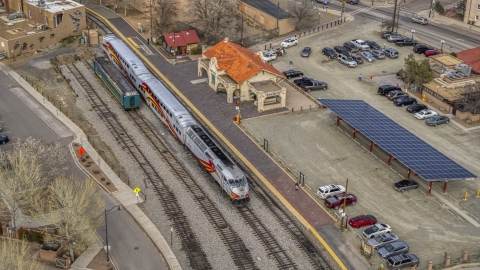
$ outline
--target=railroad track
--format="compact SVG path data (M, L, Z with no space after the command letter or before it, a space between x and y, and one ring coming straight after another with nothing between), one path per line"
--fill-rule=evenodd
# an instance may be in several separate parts
M195 235L191 228L190 224L175 195L165 183L162 178L144 155L135 142L129 135L121 124L116 118L114 113L109 110L109 109L75 65L67 65L69 69L74 76L87 93L92 103L93 107L105 123L109 130L123 149L127 150L135 160L142 170L144 174L150 181L169 219L173 223L177 233L181 240L183 250L185 250L191 266L195 269L210 269L212 268Z
M114 34L114 33L110 28L104 21L100 19L88 12L86 12L86 15L88 19L97 25L98 29L102 30L106 35L110 34Z

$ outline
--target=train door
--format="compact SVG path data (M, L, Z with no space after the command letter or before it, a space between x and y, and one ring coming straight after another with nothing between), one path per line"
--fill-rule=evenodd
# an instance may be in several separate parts
M223 190L228 194L229 192L229 185L228 181L222 173L222 185L221 185Z

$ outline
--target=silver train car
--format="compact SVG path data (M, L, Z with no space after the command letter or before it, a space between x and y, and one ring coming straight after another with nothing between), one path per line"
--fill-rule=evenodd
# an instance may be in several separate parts
M242 171L224 153L200 126L195 121L192 116L186 109L161 82L152 75L138 57L119 39L115 36L110 35L103 38L103 49L106 55L125 76L143 97L148 105L152 110L168 127L174 136L187 146L210 174L230 197L233 203L242 204L248 202L250 193L248 183Z

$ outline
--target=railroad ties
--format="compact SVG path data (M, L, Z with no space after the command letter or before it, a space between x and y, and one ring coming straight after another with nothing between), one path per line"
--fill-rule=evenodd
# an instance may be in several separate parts
M166 184L136 144L132 138L98 95L95 90L86 79L78 67L76 66L81 66L77 61L76 65L67 65L68 68L78 82L85 90L92 103L92 106L105 123L107 127L117 141L135 160L151 183L169 219L172 222L176 232L181 240L182 248L186 253L192 268L201 270L212 269L212 268L195 235L191 228L190 224L175 195ZM93 72L90 66L90 71Z
M105 34L105 35L114 34L113 32L107 24L102 20L101 20L88 12L86 12L87 19L89 19L89 20L97 25L98 29L102 30Z

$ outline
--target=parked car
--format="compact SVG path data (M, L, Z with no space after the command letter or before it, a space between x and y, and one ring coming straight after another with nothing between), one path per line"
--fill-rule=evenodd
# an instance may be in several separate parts
M381 95L385 95L392 91L397 90L401 90L401 88L397 86L391 85L383 85L378 88L377 93Z
M347 56L349 56L349 52L345 47L341 46L334 46L335 53L336 51L339 54L343 54Z
M375 61L375 57L369 52L363 52L360 54L362 58L363 58L368 62L373 62Z
M289 38L283 41L280 46L284 48L288 48L289 47L298 45L298 39L296 37L293 37Z
M434 116L438 114L434 111L432 110L423 110L414 114L414 115L416 118L421 120L429 118Z
M363 61L362 57L357 55L352 55L354 56L350 56L358 63L356 64L363 64L364 61Z
M350 53L355 53L359 51L359 49L356 44L351 41L348 41L344 43L343 46L344 47L349 50Z
M449 122L449 118L446 116L441 116L435 115L437 116L432 116L431 118L427 119L426 124L430 126L439 126L437 125L447 123Z
M301 88L305 91L310 92L313 90L327 90L328 88L328 84L325 82L321 82L317 80L311 80L311 81L302 85Z
M282 48L278 48L276 49L272 49L268 51L268 53L272 53L277 55L278 56L283 56L282 50L283 51L284 49Z
M392 34L394 35L390 35L387 37L387 41L392 42L403 40L403 37L402 36L397 34Z
M328 197L333 196L337 194L344 193L345 191L345 187L341 185L331 184L332 185L328 185L319 187L316 193L317 196L322 199L326 199Z
M389 244L383 247L378 250L379 255L384 259L386 259L392 256L402 254L408 253L409 249L408 245L404 242L402 241L398 241Z
M354 228L358 228L371 225L376 224L377 220L373 215L360 215L349 219L349 225Z
M416 40L408 38L404 38L403 40L396 41L395 43L396 45L401 47L406 46L415 46L418 42Z
M386 233L378 235L377 236L368 240L367 244L376 249L380 248L388 244L399 240L399 238L396 234L390 233Z
M397 106L402 106L414 104L417 102L416 99L408 96L405 96L401 97L395 98L393 103Z
M265 62L269 62L275 60L277 57L277 55L273 53L267 52L268 53L264 53L262 59Z
M410 267L415 268L419 265L420 261L419 261L418 257L412 254L400 254L402 255L393 256L389 258L388 257L387 264L388 268L395 270L401 269L406 267Z
M353 5L354 4L359 4L360 1L358 0L347 0L346 2Z
M329 208L338 209L343 206L344 201L345 197L345 193L341 193L328 198L324 201L325 205ZM347 194L346 197L346 204L347 206L351 205L353 206L356 204L357 200L356 196L352 194Z
M322 3L320 4L328 5L329 4L329 0L316 0L317 3Z
M337 54L332 48L328 47L324 47L322 50L322 54L323 54L330 58L337 58Z
M434 48L430 46L423 44L417 44L413 47L413 51L419 54L423 53L428 50L434 50Z
M388 99L393 100L398 97L404 96L408 96L408 93L403 92L402 90L395 90L393 91L392 91L385 95Z
M383 51L379 50L374 50L370 52L376 59L385 59L385 53Z
M399 56L399 54L397 50L392 48L388 48L384 50L385 56L386 56L392 59L400 57Z
M369 45L370 49L375 50L379 50L381 49L380 45L378 45L375 41L369 40L365 40L365 44L366 43Z
M414 113L419 112L419 111L428 109L429 108L425 105L421 104L413 104L409 106L406 109L406 111L410 113Z
M312 80L313 80L315 79L304 77L300 78L302 79L297 79L293 81L295 85L296 84L298 86L300 86L304 84L308 83Z
M339 62L347 66L348 67L355 67L357 66L357 62L351 57L346 55L340 54L339 54L337 58Z
M428 50L424 52L424 56L427 57L428 57L440 54L441 53L435 50Z
M7 144L5 143L9 142L9 137L6 135L0 135L0 143L3 144Z
M389 37L387 36L394 35L395 35L395 33L390 31L384 31L383 33L382 31L381 38L386 39Z
M414 23L418 23L422 25L424 25L428 24L428 19L424 17L420 16L419 17L415 17L411 19L411 22Z
M394 189L398 191L403 193L404 192L407 190L412 189L416 189L418 188L418 184L416 181L412 180L401 180L393 185Z
M365 51L366 50L370 50L370 46L364 41L360 39L355 39L357 40L352 40L352 42L356 44L360 49Z
M310 47L306 47L302 50L301 55L303 57L309 57L311 53L311 51L312 51Z
M368 239L373 238L378 235L393 231L392 230L392 228L387 224L375 224L371 226L365 229L364 228L363 235Z
M305 74L303 72L294 70L287 70L283 72L282 72L286 77L288 79L296 77L301 77Z

